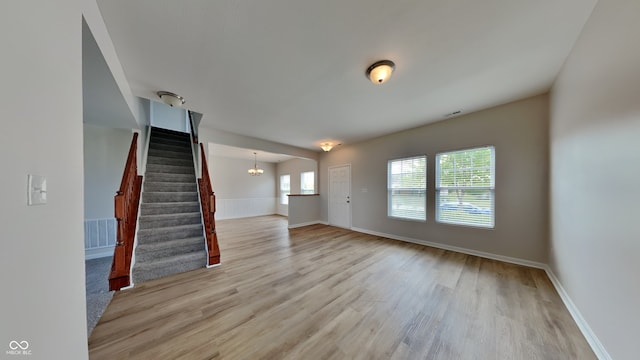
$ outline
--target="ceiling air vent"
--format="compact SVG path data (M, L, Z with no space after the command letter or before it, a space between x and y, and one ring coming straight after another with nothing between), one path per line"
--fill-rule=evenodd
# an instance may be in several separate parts
M456 110L458 111L455 111L451 113L446 114L445 117L450 117L458 115L462 113L462 111L460 110Z

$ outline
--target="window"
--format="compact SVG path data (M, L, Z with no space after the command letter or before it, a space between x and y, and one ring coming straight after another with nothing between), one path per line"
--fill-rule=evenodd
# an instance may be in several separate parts
M315 192L315 188L314 184L315 178L315 173L312 171L308 172L302 172L301 175L301 194L314 194Z
M436 163L436 221L444 223L466 225L489 228L494 228L495 158L495 150L493 146L437 154Z
M280 178L280 204L284 205L288 204L288 196L290 193L290 175L286 174L287 175L281 175Z
M396 218L426 221L426 156L414 157L388 161L388 216Z

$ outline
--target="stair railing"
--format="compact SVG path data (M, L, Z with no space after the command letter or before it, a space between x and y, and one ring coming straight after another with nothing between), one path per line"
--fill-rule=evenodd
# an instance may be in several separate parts
M130 285L130 271L136 227L138 208L143 177L138 175L137 166L137 147L138 133L134 133L127 159L120 187L114 198L114 207L115 217L117 221L117 236L112 265L109 277L109 287L111 291L115 290L119 290Z
M208 256L208 266L212 266L220 264L220 253L217 236L215 222L215 213L216 209L214 192L213 192L206 159L204 147L202 143L200 143L201 161L201 176L198 180L201 207L204 223L207 244Z
M196 134L196 130L193 118L192 112L189 110L187 111L189 118L190 124L191 136L193 144L198 144L198 138Z

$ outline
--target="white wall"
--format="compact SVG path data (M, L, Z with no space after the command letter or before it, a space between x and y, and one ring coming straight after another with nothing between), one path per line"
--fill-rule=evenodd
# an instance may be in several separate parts
M172 107L160 102L151 101L151 117L150 122L152 126L183 132L189 132L189 131L186 125L186 112L184 109L176 107Z
M207 160L213 188L216 195L216 219L239 218L275 214L276 195L275 164L258 162L258 167L264 170L264 174L260 176L252 176L246 171L254 165L253 160L242 160L216 156L210 153Z
M317 176L318 172L318 166L316 160L297 158L278 163L277 166L276 191L278 200L277 201L277 213L284 216L289 216L288 205L284 204L280 204L280 175L290 174L290 194L301 194L301 173L303 172L314 171L316 190L318 186Z
M85 219L97 219L114 217L114 195L119 188L133 135L132 130L105 128L84 123L84 209Z
M637 277L640 272L640 191L638 185L640 177L640 49L638 45L640 2L636 0L600 0L553 87L550 134L551 231L550 258L551 267L562 285L594 333L614 360L637 359L640 352L640 282Z
M405 131L349 146L342 146L322 156L319 163L320 189L323 221L327 221L328 178L328 166L351 163L352 173L352 227L372 232L434 243L542 263L547 262L548 156L548 95L541 95L452 119ZM496 154L495 229L483 229L436 223L435 218L435 157L438 152L494 144ZM398 220L387 217L387 160L427 154L427 223Z
M0 13L0 41L2 45L0 103L3 110L0 149L2 171L0 193L0 237L3 249L0 253L0 355L6 357L9 341L29 341L30 359L88 359L87 348L83 235L83 163L81 18L82 2L72 0L14 1ZM27 174L38 174L47 177L48 204L39 206L27 206Z

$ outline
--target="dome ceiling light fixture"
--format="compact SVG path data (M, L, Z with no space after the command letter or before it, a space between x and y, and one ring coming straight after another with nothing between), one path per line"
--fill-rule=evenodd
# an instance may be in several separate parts
M158 91L157 94L162 101L166 104L172 107L179 106L183 105L185 103L185 99L181 96L171 92L163 91Z
M395 68L394 62L389 60L382 60L374 63L367 68L366 73L367 77L375 84L382 84L386 82L391 76Z
M334 144L331 142L324 142L320 144L321 149L326 152L328 152L333 148Z
M249 169L248 168L248 173L252 176L259 176L263 174L264 172L264 170L257 167L257 153L255 152L253 152L254 156L254 167Z

